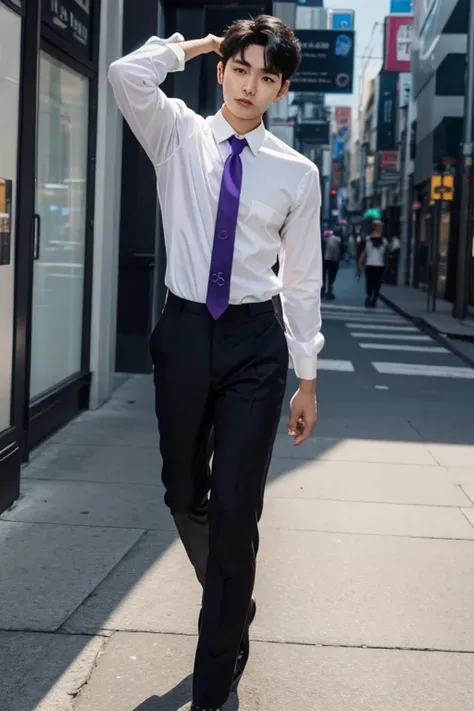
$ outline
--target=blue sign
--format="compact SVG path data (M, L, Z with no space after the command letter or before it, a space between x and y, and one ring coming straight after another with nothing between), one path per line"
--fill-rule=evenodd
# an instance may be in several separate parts
M354 13L350 11L343 11L339 12L333 11L332 14L332 29L337 30L350 30L354 29Z
M391 0L390 11L391 14L413 14L413 0Z
M322 30L309 30L303 29L295 31L300 43L302 54L302 59L300 67L291 81L291 90L298 92L307 92L351 94L353 90L354 56L354 33L351 29L346 31Z

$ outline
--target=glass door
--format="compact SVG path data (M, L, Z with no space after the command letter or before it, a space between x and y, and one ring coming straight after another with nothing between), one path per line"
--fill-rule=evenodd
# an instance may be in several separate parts
M30 397L33 401L81 370L86 220L88 111L89 80L46 53L41 51L39 70L39 94L37 148L37 175L32 322Z
M20 64L21 50L21 17L0 3L0 198L0 433L11 425L13 354L15 270L14 258L15 244L15 207L16 197L19 103Z

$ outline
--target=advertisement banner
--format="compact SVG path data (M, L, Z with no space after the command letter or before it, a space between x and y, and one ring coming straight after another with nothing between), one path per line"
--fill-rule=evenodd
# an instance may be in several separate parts
M394 150L395 151L379 151L378 158L377 181L378 185L390 185L398 182L399 178L398 151Z
M385 37L384 60L384 70L394 72L409 72L411 68L411 54L413 27L413 15L392 15L385 18Z
M400 73L399 78L399 104L400 108L405 108L409 103L411 95L412 89L412 73Z
M398 74L391 72L381 71L377 79L377 94L378 98L377 113L377 151L390 151L395 149L396 145L396 110L398 98L398 89L399 79Z
M353 31L340 32L332 30L296 30L295 32L300 42L302 50L302 61L299 70L291 81L290 90L298 92L311 92L351 94L353 90L354 56L354 42L355 36Z
M343 140L347 139L349 134L351 123L351 107L335 107L335 115L336 133L337 137Z

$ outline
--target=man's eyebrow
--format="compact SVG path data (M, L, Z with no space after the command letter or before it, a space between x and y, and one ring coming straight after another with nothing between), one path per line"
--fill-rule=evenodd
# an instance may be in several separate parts
M239 58L232 58L232 62L247 67L247 68L252 66L249 62L243 59ZM263 67L258 70L265 74L270 74L275 76L279 76L278 72Z

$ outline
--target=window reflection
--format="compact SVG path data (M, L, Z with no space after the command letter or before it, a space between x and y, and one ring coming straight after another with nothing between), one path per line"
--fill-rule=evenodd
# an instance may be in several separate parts
M32 399L81 369L82 323L85 246L88 104L88 80L42 52L40 59L40 78L37 165L37 249L34 270L31 392Z

